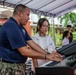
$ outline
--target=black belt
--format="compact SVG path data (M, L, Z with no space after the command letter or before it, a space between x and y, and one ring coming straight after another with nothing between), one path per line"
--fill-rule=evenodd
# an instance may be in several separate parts
M26 62L15 62L7 61L1 58L0 57L0 62L11 63L20 63L24 64Z
M9 63L13 63L11 64L15 63L19 64L17 63L23 63L21 62L13 62L2 60L2 62Z
M13 63L15 62L11 62L3 60L2 61L2 62L9 63Z

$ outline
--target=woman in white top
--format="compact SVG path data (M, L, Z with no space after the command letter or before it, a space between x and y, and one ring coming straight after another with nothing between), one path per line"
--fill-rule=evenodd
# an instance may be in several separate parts
M43 18L39 19L37 26L37 32L33 37L33 41L43 48L46 52L52 53L52 50L54 53L55 49L55 45L54 42L50 36L46 34L48 32L50 25L49 27L49 23L47 19ZM33 59L33 61L32 70L35 71L35 67L37 67L47 62L47 60L45 60Z
M62 42L62 46L64 46L68 44L69 44L69 42L70 32L69 31L65 31L64 34L64 36Z

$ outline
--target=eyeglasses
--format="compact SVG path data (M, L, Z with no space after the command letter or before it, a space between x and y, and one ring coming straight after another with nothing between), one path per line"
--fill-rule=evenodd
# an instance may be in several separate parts
M49 28L49 26L47 25L41 25L44 27Z

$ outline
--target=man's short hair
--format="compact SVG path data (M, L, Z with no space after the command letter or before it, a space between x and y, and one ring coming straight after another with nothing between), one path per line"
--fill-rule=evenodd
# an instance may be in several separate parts
M72 26L71 25L67 25L67 29L69 26L71 29Z
M14 9L13 14L15 15L19 12L23 12L25 8L29 8L28 7L22 4L18 4Z

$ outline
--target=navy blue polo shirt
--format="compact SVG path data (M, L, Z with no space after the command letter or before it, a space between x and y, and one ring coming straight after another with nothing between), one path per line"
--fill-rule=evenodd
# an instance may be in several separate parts
M16 20L11 17L10 18L10 19L7 20L1 28L0 31L0 58L1 58L6 61L9 62L17 62L15 63L19 62L24 63L26 61L27 57L23 56L18 52L17 48L23 47L27 45L26 41L32 40L31 39L28 34L24 27L17 25L19 24L15 21Z

